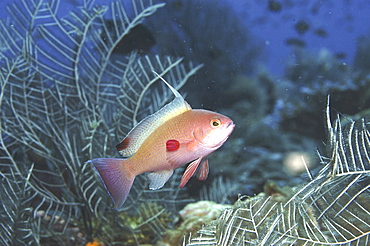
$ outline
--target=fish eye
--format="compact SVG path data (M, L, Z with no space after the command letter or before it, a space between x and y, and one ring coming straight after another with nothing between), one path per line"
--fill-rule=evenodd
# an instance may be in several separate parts
M221 125L221 121L217 118L212 118L214 119L211 119L210 123L212 127L216 128L220 126Z

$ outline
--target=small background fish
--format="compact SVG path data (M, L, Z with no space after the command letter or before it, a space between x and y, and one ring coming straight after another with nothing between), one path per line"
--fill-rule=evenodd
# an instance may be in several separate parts
M193 109L174 88L162 79L175 95L175 99L155 113L147 117L134 127L120 143L115 147L125 159L109 158L99 158L88 161L96 168L106 188L115 203L114 209L122 206L130 190L136 176L145 172L150 172L148 176L150 184L149 188L155 190L163 187L166 182L173 175L173 170L185 164L190 163L183 175L180 183L180 187L185 186L189 179L194 175L200 180L206 180L209 170L208 161L206 157L221 146L227 139L233 130L235 125L231 119L218 113L206 110L198 109Z

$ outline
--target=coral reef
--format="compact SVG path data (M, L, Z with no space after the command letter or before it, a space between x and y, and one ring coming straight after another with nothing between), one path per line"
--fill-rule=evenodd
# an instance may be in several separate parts
M161 241L157 242L157 245L181 245L184 237L195 233L204 225L216 219L225 208L230 208L230 205L226 205L218 204L212 201L199 201L195 203L190 203L185 206L179 213L179 220L176 224L175 228L168 230Z
M118 212L112 211L105 216L104 220L100 220L93 224L95 231L100 233L99 234L100 241L102 241L109 245L119 244L126 245L143 245L157 241L163 237L165 232L172 228L175 217L169 210L159 204L159 202L150 202L146 203L141 203L135 213L131 211Z
M278 191L273 194L261 194L252 198L242 197L234 204L233 208L225 209L218 219L208 224L189 239L184 245L299 245L333 245L339 244L348 245L353 244L366 246L370 238L370 226L368 222L370 218L370 163L369 152L370 144L368 124L367 118L357 122L352 121L346 129L342 130L339 117L331 126L328 106L327 112L330 153L330 158L321 157L323 166L317 177L311 177L310 182L295 188L286 193Z
M221 1L187 1L167 0L165 4L154 1L110 1L110 5L95 5L89 0L81 0L80 8L73 8L67 16L60 17L58 0L15 0L8 8L8 17L0 22L0 245L167 245L173 243L179 245L279 245L366 244L369 240L369 118L364 118L370 111L369 43L366 36L359 40L355 64L345 64L328 50L313 53L297 46L282 78L276 78L264 70L251 74L261 49L227 4ZM208 180L201 185L192 179L187 185L188 190L178 188L182 171L178 169L163 189L150 192L144 175L137 178L124 207L118 211L111 209L111 201L93 169L84 162L95 157L112 157L117 154L114 147L136 123L163 105L173 94L154 77L153 69L179 90L197 71L187 85L190 90L187 100L192 104L214 109L231 116L237 127L226 144L210 158L211 170ZM300 170L292 173L284 163L293 155L306 158L293 159L294 165L299 164ZM318 158L312 153L325 137L325 123L329 134L328 145L318 149ZM322 117L328 93L333 113L326 113L326 124ZM270 11L280 12L279 1L269 1ZM205 63L201 71L191 61ZM341 115L331 124L330 120L337 111ZM186 58L178 59L167 55L179 55ZM197 200L211 200L206 202L191 204ZM206 213L207 219L196 212Z
M293 153L303 153L313 173L319 172L319 161L314 151L326 152L321 142L325 141L325 133L323 112L327 95L331 97L332 116L336 113L357 120L369 113L370 98L369 87L370 83L368 70L366 70L367 51L368 42L361 41L358 48L356 64L345 64L328 50L314 52L303 49L296 49L292 55L293 59L285 66L285 76L276 78L267 71L262 70L255 76L240 76L229 86L225 90L225 95L233 95L230 99L232 107L219 110L231 116L234 121L238 123L233 135L223 147L223 151L214 153L212 161L212 171L210 179L223 176L227 179L232 179L236 186L237 193L252 196L263 191L264 184L269 180L273 180L280 186L295 186L304 181L307 176L305 172L301 174L295 174L286 169L286 160ZM366 65L360 66L364 61Z

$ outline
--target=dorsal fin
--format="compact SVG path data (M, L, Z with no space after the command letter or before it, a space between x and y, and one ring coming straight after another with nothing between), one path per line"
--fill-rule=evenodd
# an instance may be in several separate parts
M129 157L133 155L140 147L144 142L149 135L154 132L157 128L170 119L186 111L191 110L190 106L184 99L178 91L174 88L159 75L153 71L170 89L173 93L175 95L175 99L171 102L164 106L159 110L151 115L148 116L138 123L127 135L116 147L117 149L123 157Z
M156 72L153 70L151 71L158 77L168 86L175 96L175 97L179 97L183 99L184 100L179 92L173 87L161 76Z

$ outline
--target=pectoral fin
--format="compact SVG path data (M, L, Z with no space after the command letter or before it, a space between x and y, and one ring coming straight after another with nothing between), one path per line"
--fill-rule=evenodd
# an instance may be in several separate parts
M149 187L149 189L154 190L162 188L164 185L172 175L173 174L173 170L162 170L164 171L153 172L148 174L149 182L150 182Z
M201 162L202 158L200 157L189 164L183 175L181 179L180 186L180 188L184 187L189 180L193 175L197 169L200 162Z
M207 158L204 158L200 164L198 170L196 172L196 176L198 180L203 181L207 179L209 171L209 167L208 160Z

